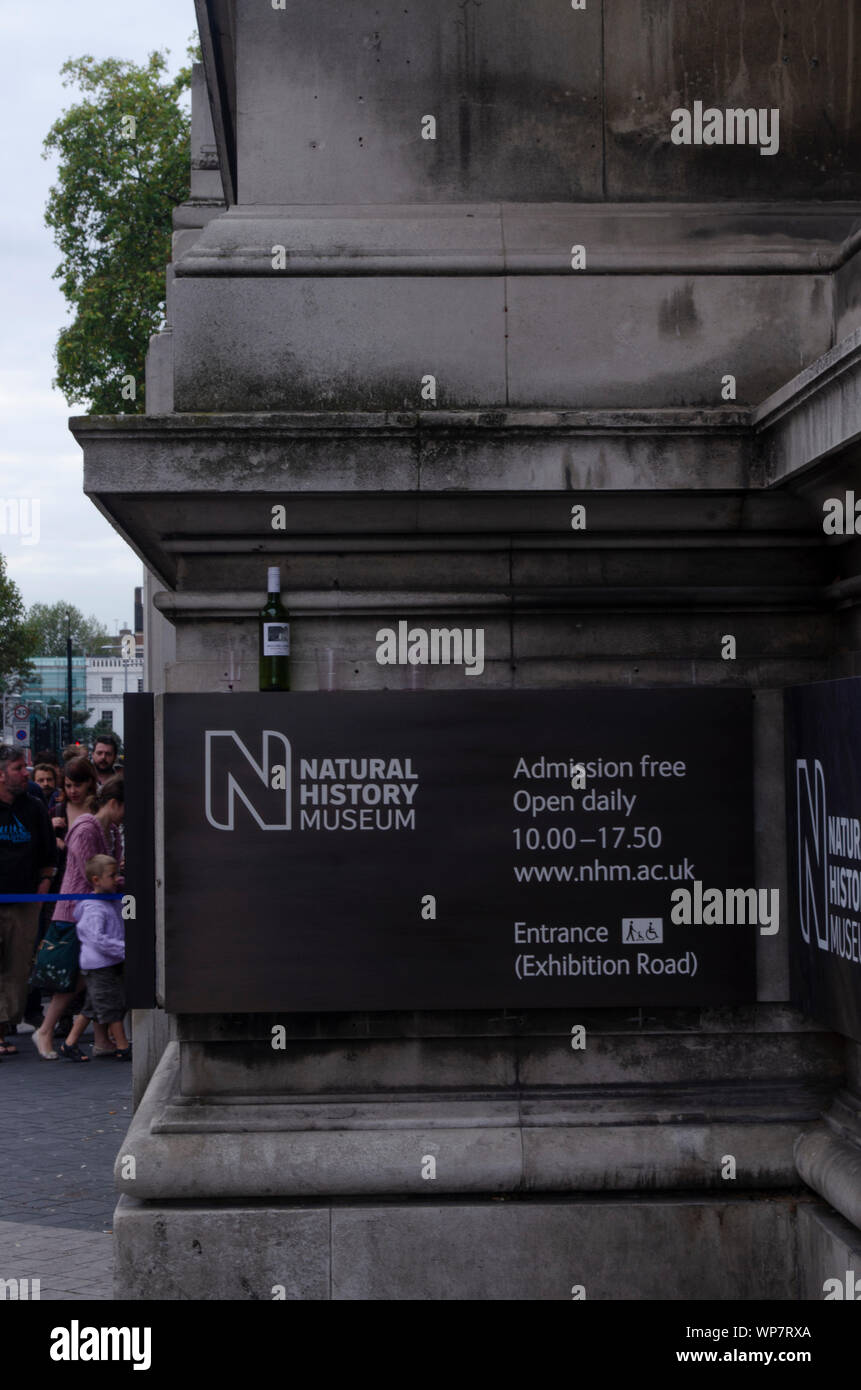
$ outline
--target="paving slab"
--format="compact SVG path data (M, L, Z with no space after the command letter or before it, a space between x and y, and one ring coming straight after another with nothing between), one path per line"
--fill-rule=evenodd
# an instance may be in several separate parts
M27 1032L15 1036L19 1056L0 1060L0 1280L39 1279L41 1300L108 1300L112 1298L114 1185L113 1164L131 1118L131 1066L111 1060L81 1064L40 1060ZM86 1034L82 1043L87 1051L93 1039Z

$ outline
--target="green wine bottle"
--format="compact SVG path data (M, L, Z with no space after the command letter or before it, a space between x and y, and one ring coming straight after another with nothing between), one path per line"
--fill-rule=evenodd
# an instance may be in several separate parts
M267 601L259 616L259 691L264 692L286 692L290 690L289 656L290 652L290 631L289 614L282 604L280 596L280 570L278 566L268 567Z

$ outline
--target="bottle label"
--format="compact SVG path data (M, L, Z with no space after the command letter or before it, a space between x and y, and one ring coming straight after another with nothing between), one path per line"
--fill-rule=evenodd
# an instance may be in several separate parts
M263 622L263 655L277 657L290 655L290 623L278 622Z

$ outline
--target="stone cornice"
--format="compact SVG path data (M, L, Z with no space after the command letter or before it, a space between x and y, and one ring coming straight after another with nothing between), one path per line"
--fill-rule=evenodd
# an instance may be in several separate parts
M733 407L702 408L555 410L492 409L397 412L269 412L99 416L91 415L71 417L68 426L79 442L90 442L110 436L117 438L138 436L143 439L220 438L230 434L247 438L297 437L352 438L358 436L401 438L420 431L430 434L484 435L549 437L557 434L586 435L740 435L750 430L751 412Z
M235 206L209 222L194 245L175 263L177 277L219 276L562 275L814 274L834 272L861 246L861 216L857 204L683 204L621 203L617 204L435 203L429 204L338 206ZM570 266L573 245L585 246L586 265L575 273ZM273 265L273 247L285 247L283 267Z
M767 486L784 485L791 479L800 477L816 466L817 473L830 472L832 457L861 442L861 331L860 327L759 405L751 414L752 425L763 446L764 480ZM849 463L847 486L857 480L857 460ZM836 482L832 477L826 486L832 489Z
M861 328L858 328L762 402L750 414L751 422L759 432L772 428L785 417L798 409L848 373L857 373L861 359Z
M290 595L290 612L296 618L327 616L335 613L359 617L400 616L460 612L504 616L529 613L626 611L667 612L697 611L738 612L817 611L827 592L804 584L793 586L762 585L730 586L681 584L674 586L569 586L524 594L512 592L438 591L297 591ZM258 614L266 598L262 591L218 593L164 590L154 594L153 605L172 622L214 619L252 619Z

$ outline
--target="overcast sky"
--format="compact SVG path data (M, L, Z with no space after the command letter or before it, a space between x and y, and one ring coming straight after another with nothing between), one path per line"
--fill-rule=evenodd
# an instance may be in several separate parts
M82 493L82 455L66 425L70 415L83 413L82 407L70 407L51 384L55 373L53 350L59 329L69 320L66 303L52 275L60 258L42 216L57 164L41 159L42 141L59 113L79 98L76 88L63 88L59 72L64 60L89 54L98 59L116 57L140 62L154 49L169 48L172 72L187 61L185 49L196 28L193 0L28 0L0 0L0 48L4 56L0 101L0 147L4 194L0 208L0 280L4 313L0 317L0 547L26 604L65 599L102 620L112 632L133 620L133 587L142 582L141 563ZM9 499L39 499L39 543L26 545L24 535L11 534ZM17 527L35 532L29 512L17 504Z

